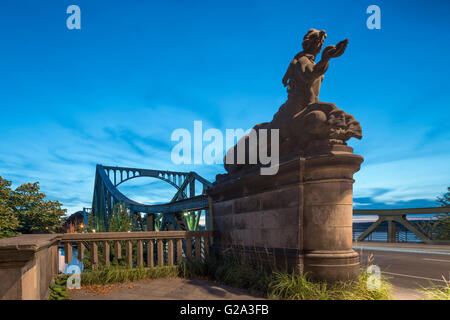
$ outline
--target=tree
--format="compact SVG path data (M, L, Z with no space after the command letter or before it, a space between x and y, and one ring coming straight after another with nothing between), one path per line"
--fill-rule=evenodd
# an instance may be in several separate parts
M450 187L448 187L447 190L448 192L442 195L444 196L440 197L437 197L437 202L441 203L442 207L450 207Z
M62 218L65 214L66 210L61 208L62 204L57 201L47 200L45 194L40 192L39 182L23 184L14 190L11 189L11 182L0 177L0 236L10 236L17 232L24 233L53 233L58 231L62 223Z
M15 190L13 198L13 204L12 208L18 213L20 224L19 232L24 233L53 233L59 230L62 223L62 218L65 214L66 210L61 208L62 204L57 201L46 200L46 195L40 192L39 182L34 183L27 183L20 186Z
M13 236L16 232L19 226L19 221L16 214L12 209L10 205L13 192L10 187L12 183L0 177L0 238L5 237Z
M112 232L123 232L132 231L133 229L133 222L124 203L116 203L114 206L112 215L109 219L109 231Z
M143 230L142 226L142 222L138 216L136 215L131 216L129 210L124 203L116 203L113 207L112 213L107 218L108 227L106 230L105 222L103 219L97 216L92 212L87 213L88 226L84 231L91 232L118 232L139 231Z

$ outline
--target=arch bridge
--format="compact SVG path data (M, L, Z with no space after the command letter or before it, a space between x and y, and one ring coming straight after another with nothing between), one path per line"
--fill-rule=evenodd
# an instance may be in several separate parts
M109 231L108 221L113 212L114 207L118 204L124 204L129 212L131 216L140 217L141 224L147 225L145 229L152 231L156 229L163 230L197 230L202 212L204 213L206 221L206 230L210 226L208 198L206 194L206 190L213 185L210 182L194 172L181 172L135 168L106 166L98 164L96 167L94 190L91 214L102 222L104 231ZM159 179L173 186L176 190L170 202L162 204L144 204L128 198L123 193L119 191L118 186L129 180L143 177L147 177ZM196 189L201 189L201 193L196 196ZM139 213L144 214L147 219L143 219ZM200 187L196 188L196 183ZM157 219L159 223L155 223Z

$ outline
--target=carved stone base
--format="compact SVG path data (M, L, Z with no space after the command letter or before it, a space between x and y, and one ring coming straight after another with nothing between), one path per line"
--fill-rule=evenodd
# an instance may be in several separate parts
M331 282L342 280L355 279L358 277L359 271L359 257L358 253L351 249L349 250L317 250L307 251L304 255L304 272L311 274L316 279Z
M230 176L215 185L209 192L212 199L212 214L213 228L215 232L214 243L217 254L225 255L231 252L244 253L248 256L254 256L262 262L274 263L282 269L286 266L290 269L309 273L318 280L331 281L353 279L357 277L359 270L358 254L352 250L352 194L353 174L359 170L363 158L350 152L351 148L346 146L337 148L327 155L307 158L296 159L280 164L278 173L273 176L261 176L258 169L235 178Z

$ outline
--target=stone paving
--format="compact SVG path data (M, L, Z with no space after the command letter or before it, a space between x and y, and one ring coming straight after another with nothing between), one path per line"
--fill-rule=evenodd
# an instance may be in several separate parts
M69 293L73 300L183 300L187 299L194 300L246 300L263 299L260 297L253 296L246 292L233 289L227 286L204 280L197 280L176 278L170 279L159 279L129 283L111 286L108 290L101 291L90 288L83 288L79 290L71 290Z
M114 285L83 288L79 290L71 290L69 293L73 300L248 300L265 299L261 297L251 295L247 292L231 288L211 281L194 279L171 278L173 279L163 279L147 280L130 283ZM393 286L392 295L395 300L423 300L425 296L416 290Z

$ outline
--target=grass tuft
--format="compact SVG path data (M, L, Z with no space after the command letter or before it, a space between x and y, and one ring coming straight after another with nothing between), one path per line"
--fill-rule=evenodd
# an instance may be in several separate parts
M192 260L188 260L179 266L180 276L189 278L196 277L206 277L224 284L237 288L244 289L255 295L259 295L271 299L294 300L390 300L392 298L389 292L391 287L385 278L380 279L380 284L379 288L373 290L368 288L367 282L370 275L364 272L361 273L358 279L348 282L337 282L332 284L310 280L306 274L301 274L275 271L263 270L252 264L238 259L228 258L220 261L214 260L207 260L203 262Z
M356 280L346 282L342 281L331 283L313 281L307 278L307 274L285 273L280 273L276 272L274 275L274 280L270 285L268 297L272 299L297 300L390 300L392 298L389 292L391 287L389 283L384 279L380 279L380 286L376 289L369 289L367 282L369 274L362 272Z
M147 279L168 278L178 276L178 270L176 266L170 266L147 268L139 268L133 269L116 266L109 266L111 267L106 267L99 270L92 270L81 273L81 282L83 286L85 285L108 284L130 282Z
M443 286L439 286L431 282L431 286L430 288L426 288L422 287L421 290L427 297L428 298L434 300L450 300L450 280L446 280L443 276L443 278L445 285Z

